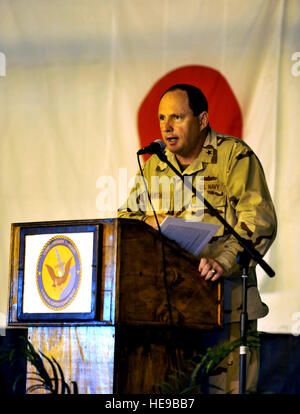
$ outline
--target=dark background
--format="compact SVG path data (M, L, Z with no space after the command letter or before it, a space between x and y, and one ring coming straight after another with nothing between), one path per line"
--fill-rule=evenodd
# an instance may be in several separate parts
M300 394L300 336L295 336L287 334L270 334L260 332L261 346L261 362L258 389L258 394ZM25 358L19 350L22 346L22 337L27 337L27 329L7 329L4 336L0 336L0 354L5 351L17 350L19 356L13 365L8 360L0 365L0 395L17 394L24 394L26 383L26 362ZM13 390L13 386L17 377L18 380Z

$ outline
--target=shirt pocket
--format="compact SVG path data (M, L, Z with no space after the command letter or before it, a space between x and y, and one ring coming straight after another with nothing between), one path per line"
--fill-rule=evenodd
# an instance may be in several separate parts
M227 203L226 198L226 194L223 187L220 185L212 186L214 185L205 185L204 192L204 197L224 220L226 216L226 207ZM224 227L218 219L210 210L207 206L204 206L203 211L202 221L204 222L216 224L220 226L218 230L215 235L215 237L219 237L224 235Z

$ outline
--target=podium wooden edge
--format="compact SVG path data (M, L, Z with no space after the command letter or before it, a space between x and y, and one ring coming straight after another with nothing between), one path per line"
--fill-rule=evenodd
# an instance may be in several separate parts
M119 242L121 235L122 223L131 224L139 224L142 228L158 240L160 236L156 230L139 220L116 218L107 218L103 219L60 220L53 221L21 222L11 224L9 269L8 302L7 325L12 327L49 326L120 326L120 321L119 308L120 280L119 276L120 272L120 247ZM19 321L17 317L18 271L19 244L20 242L20 227L42 227L67 225L75 225L73 224L82 225L107 223L111 225L112 236L115 242L111 255L112 255L114 272L113 276L115 285L111 298L113 319L110 322L97 320L73 321L36 322ZM198 266L199 259L183 249L176 243L162 235L165 245L196 267ZM222 312L223 306L223 283L218 281L218 288L219 316L218 324L221 328L223 325L223 316ZM168 326L165 324L153 323L149 323L149 326ZM139 325L140 321L135 321L137 322L129 325ZM204 325L202 329L209 329L209 326Z

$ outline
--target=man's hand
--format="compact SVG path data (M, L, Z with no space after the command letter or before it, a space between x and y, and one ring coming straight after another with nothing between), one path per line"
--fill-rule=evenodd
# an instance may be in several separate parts
M205 279L206 280L216 281L217 280L223 275L224 271L222 267L214 259L208 258L202 258L200 261L198 269L200 273L200 277Z
M147 224L151 226L157 230L158 230L157 223L154 215L150 216L149 216L143 221ZM157 214L157 218L160 225L162 222L166 217L166 215L161 214Z

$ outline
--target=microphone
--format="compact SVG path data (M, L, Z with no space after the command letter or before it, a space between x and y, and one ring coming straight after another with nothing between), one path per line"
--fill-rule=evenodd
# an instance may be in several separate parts
M156 140L147 146L137 152L137 155L148 154L155 154L162 153L164 150L166 145L165 145L164 141L160 140Z

